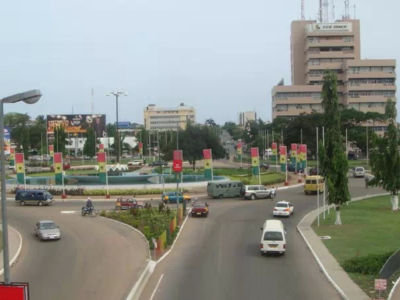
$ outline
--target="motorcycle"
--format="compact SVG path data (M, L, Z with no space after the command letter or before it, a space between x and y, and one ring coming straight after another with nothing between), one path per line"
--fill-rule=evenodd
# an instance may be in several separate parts
M97 215L96 210L95 212L94 208L82 207L81 214L83 217L87 215L90 215L92 217L96 217Z

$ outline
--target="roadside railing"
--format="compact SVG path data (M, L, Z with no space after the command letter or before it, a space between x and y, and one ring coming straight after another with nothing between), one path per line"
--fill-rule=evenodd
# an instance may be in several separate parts
M379 274L379 278L382 279L389 279L394 273L400 269L400 249L392 255L386 262L384 266L382 268Z

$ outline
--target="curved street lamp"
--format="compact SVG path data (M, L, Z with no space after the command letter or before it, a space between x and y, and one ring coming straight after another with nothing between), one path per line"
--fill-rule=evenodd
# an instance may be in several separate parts
M8 235L6 195L5 156L4 149L5 145L4 140L4 103L9 104L20 102L24 102L28 104L33 104L39 101L42 95L40 90L31 90L26 92L17 94L0 99L0 137L1 175L1 197L2 219L2 229L3 251L4 273L4 278L5 284L10 284L10 277L9 254Z

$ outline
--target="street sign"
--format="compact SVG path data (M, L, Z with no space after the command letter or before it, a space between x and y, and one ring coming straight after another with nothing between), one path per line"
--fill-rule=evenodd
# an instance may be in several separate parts
M5 284L4 282L0 282L0 300L29 300L29 284L27 283L17 283Z
M182 172L182 160L175 160L174 158L173 163L173 171L176 172Z
M387 287L387 280L385 279L375 279L375 290L380 291L386 291Z

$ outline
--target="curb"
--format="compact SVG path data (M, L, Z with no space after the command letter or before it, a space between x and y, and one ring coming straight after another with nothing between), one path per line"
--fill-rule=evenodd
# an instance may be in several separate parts
M15 255L11 260L10 263L10 267L14 265L17 260L18 259L22 249L23 241L21 234L14 228L10 226L8 226L8 228L14 230L17 234L18 235L20 240L20 244L16 254ZM4 273L4 268L0 270L0 275L1 277Z
M322 212L327 209L328 206L325 206L325 207L311 211L301 220L297 226L297 229L300 233L304 241L314 257L318 265L322 271L324 275L331 284L344 300L350 300L347 296L343 291L330 276L328 272L308 241L300 228L302 222L311 214L319 210ZM385 196L390 194L388 193L381 193L383 194L368 195L360 197L351 198L350 202L354 202L369 199L374 197ZM399 283L400 281L400 277L398 281L397 283ZM312 229L311 228L310 225L308 228ZM394 291L394 287L393 290L391 291ZM390 300L390 295L389 298Z
M397 300L392 297L394 297L394 293L396 289L396 288L400 288L400 277L399 277L396 282L394 286L392 288L388 297L388 300Z

